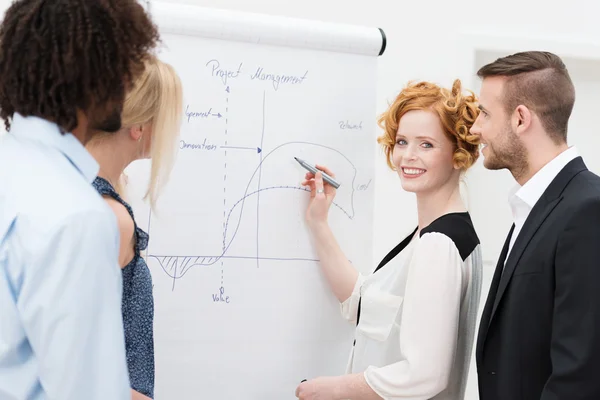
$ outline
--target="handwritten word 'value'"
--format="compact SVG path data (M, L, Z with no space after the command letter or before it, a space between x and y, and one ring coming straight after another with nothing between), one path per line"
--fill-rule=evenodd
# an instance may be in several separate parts
M228 303L231 301L230 300L229 296L224 295L224 289L222 286L219 290L219 293L215 294L212 294L213 303L214 302L221 302Z
M200 144L192 143L186 143L184 140L180 140L180 149L202 150L207 151L213 151L217 149L217 146L213 144L207 144L207 139L204 139L204 142Z
M265 73L263 68L259 67L256 71L251 77L251 81L257 79L263 81L272 81L272 84L275 90L279 89L280 84L288 84L292 85L301 84L307 77L308 71L305 72L303 76L284 75Z
M214 113L211 107L208 111L202 112L189 111L189 105L187 105L186 108L185 115L186 113L188 124L192 118L206 118L213 117L222 118L222 114L218 113Z
M241 71L243 63L240 63L237 70L232 70L221 68L220 61L214 59L207 62L206 67L211 68L211 73L213 77L218 77L222 80L223 84L227 84L228 79L231 78L233 79L238 77Z

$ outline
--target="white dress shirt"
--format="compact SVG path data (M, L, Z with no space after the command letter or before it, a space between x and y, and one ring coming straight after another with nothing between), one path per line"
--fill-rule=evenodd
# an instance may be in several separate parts
M15 114L10 132L0 138L0 400L123 400L131 397L125 354L124 335L121 309L122 277L118 263L119 235L115 216L91 184L98 171L98 164L72 134L61 135L57 125L36 117L25 118Z
M577 149L574 147L570 147L561 153L548 163L541 169L522 186L516 184L511 191L509 197L509 202L511 209L515 226L509 245L509 247L505 263L522 228L531 211L544 192L564 167L575 158L579 156Z
M472 349L481 284L482 259L479 245L463 260L454 242L445 234L431 232L415 238L386 265L379 270L367 276L360 274L350 297L341 304L342 316L355 324L360 300L360 322L356 328L355 341L348 364L347 373L363 373L368 384L382 399L443 400L461 400L464 396Z

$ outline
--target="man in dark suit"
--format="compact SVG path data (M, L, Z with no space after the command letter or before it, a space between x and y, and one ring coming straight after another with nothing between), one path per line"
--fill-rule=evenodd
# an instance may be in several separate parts
M567 127L575 99L575 91L566 67L558 56L547 52L524 52L501 58L479 69L478 76L483 79L480 97L480 115L470 132L480 136L483 146L484 166L489 169L509 169L518 184L510 196L513 223L499 258L480 324L476 354L480 400L600 400L600 178L588 170L575 148L567 146Z

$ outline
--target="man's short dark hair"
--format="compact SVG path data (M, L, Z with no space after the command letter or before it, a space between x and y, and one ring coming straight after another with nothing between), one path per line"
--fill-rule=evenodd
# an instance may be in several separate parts
M567 137L568 123L575 101L575 90L567 69L560 57L550 52L536 51L518 53L501 58L480 68L477 74L480 78L499 76L507 77L503 98L504 107L511 114L518 105L524 105L531 109L540 119L543 126L552 139L557 143L566 142Z
M64 131L68 132L77 126L77 111L92 112L108 112L111 107L121 107L127 89L143 69L143 63L159 40L158 30L137 0L17 0L9 7L0 26L0 117L5 120L6 129L10 130L10 122L15 112L27 116L37 116L54 122Z

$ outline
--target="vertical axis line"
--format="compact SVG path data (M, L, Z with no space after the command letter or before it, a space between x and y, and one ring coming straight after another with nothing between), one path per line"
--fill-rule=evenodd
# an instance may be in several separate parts
M224 154L224 165L223 188L224 193L223 208L223 236L222 251L225 252L226 234L226 214L227 210L226 203L227 169L227 149L225 149ZM226 147L228 144L228 118L229 100L229 96L227 93L226 97L225 120L225 137L224 142ZM222 257L221 260L221 288L225 287L224 286L224 261Z
M265 105L266 91L263 91L262 112L262 128L260 146L261 151L260 154L260 160L258 176L257 200L256 227L256 255L257 269L260 263L259 250L259 227L260 199L260 193L261 185L262 169L263 155L264 151L263 146L265 130Z

